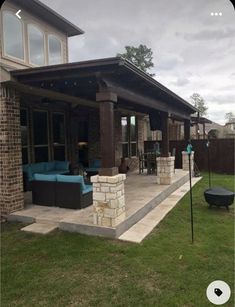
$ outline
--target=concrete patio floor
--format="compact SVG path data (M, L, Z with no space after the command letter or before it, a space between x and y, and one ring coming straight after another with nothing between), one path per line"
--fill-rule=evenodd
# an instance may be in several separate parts
M25 209L15 212L8 216L8 219L30 223L52 223L60 228L65 230L78 232L87 234L111 237L118 237L139 221L154 208L160 204L165 199L189 180L188 172L182 170L176 169L173 180L172 185L158 185L156 175L149 175L143 174L139 175L138 172L134 172L127 175L125 186L126 212L126 219L115 228L98 226L93 224L93 207L91 206L81 210L66 209L62 208L33 205L31 198L31 192L25 193Z

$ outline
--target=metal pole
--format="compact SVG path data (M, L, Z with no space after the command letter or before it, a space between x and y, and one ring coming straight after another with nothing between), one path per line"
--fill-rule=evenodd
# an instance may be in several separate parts
M192 245L194 242L194 232L193 217L193 213L192 198L192 188L191 173L191 153L188 154L189 162L189 171L190 187L190 198L191 214L191 229L192 241Z
M209 140L208 142L207 150L208 154L208 167L209 181L209 188L211 188L211 176L210 163L210 159L209 144Z

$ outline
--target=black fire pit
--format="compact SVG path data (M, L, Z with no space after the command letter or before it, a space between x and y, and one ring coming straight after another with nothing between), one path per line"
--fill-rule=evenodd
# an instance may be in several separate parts
M214 187L206 190L205 189L204 196L206 201L209 205L209 207L216 206L220 207L221 206L225 206L229 211L229 206L233 203L234 199L234 192L228 190L220 187Z

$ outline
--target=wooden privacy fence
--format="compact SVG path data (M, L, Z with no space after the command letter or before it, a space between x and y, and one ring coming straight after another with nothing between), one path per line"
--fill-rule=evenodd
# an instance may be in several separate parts
M210 161L211 171L213 172L230 174L234 174L234 139L211 139L210 142ZM192 140L192 144L195 155L195 161L200 171L208 171L208 166L207 149L206 144L207 140ZM182 140L178 141L170 141L170 152L172 152L173 148L176 148L176 152L175 163L176 168L182 168L182 156L181 152L186 149L185 141ZM147 151L153 149L153 144L157 141L145 141L145 150Z

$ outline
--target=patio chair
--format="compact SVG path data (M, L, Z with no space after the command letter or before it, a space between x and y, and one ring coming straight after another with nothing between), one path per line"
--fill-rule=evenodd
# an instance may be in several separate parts
M139 160L139 174L143 173L144 172L145 164L145 158L143 153L140 149L138 152Z
M56 179L56 175L55 175L34 174L34 179L36 179L32 181L32 203L35 204L45 206L56 206L56 195L55 191Z
M56 205L63 208L77 209L81 209L86 207L92 204L93 200L92 195L92 185L87 185L85 184L83 176L78 175L76 176L71 176L57 175L56 190Z
M157 163L156 158L157 156L155 151L151 151L153 152L148 152L147 155L147 174L156 174L157 167Z

